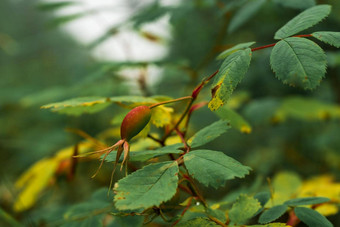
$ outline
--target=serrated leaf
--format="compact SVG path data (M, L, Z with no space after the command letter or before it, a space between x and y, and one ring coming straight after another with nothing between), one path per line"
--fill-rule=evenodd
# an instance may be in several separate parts
M251 196L244 195L240 195L234 204L229 212L229 217L232 223L237 224L246 224L247 220L253 217L254 215L261 207L260 203L256 199Z
M233 179L236 177L243 178L247 174L248 174L251 168L243 165L234 159L226 155L222 152L207 150L197 150L187 153L184 157L184 161L185 165L188 170L190 175L205 186L211 186L217 188L223 186L227 180Z
M277 78L281 80L284 84L288 84L291 86L298 86L307 89L313 89L317 87L320 83L325 74L326 70L326 56L321 48L314 42L304 38L290 37L291 38L284 39L278 42L274 47L271 53L270 58L270 63L272 68L275 73Z
M250 1L240 8L240 11L239 9L231 20L228 29L228 33L232 33L248 21L259 11L262 6L266 1L267 0L250 0Z
M309 208L301 207L296 207L294 210L294 211L296 215L300 220L306 224L311 227L333 227L333 224L326 218L316 211L313 210Z
M225 59L226 57L239 50L248 48L249 47L256 43L254 42L248 42L246 43L241 43L236 45L231 48L228 49L224 51L215 58L218 60Z
M221 119L228 120L230 123L231 127L236 129L243 133L249 134L252 130L252 128L246 120L239 114L235 111L226 106L224 106L220 108L215 112Z
M178 172L179 170L177 162L169 161L149 165L137 171L118 181L115 185L114 190L116 194L114 198L115 206L120 210L131 210L141 208L147 209L153 206L159 206L163 202L170 200L176 192L178 181Z
M219 226L214 222L208 219L209 218L202 217L198 217L198 218L187 220L189 221L181 222L175 226L182 227L190 227L197 226L212 227Z
M199 131L187 141L189 146L193 147L198 147L208 143L212 141L230 129L230 126L229 121L223 120L219 120L204 128Z
M267 202L268 202L271 197L271 196L270 192L261 192L257 193L254 197L256 199L260 202L261 206L261 207L256 213L254 216L256 216L264 210L264 207Z
M335 32L323 31L319 31L321 32L316 32L312 33L312 36L316 38L321 41L336 47L339 48L340 48L340 32Z
M287 210L288 206L286 205L277 205L279 206L274 206L271 208L265 211L260 215L259 219L259 223L264 224L271 222L281 217Z
M62 1L60 2L51 2L43 3L39 3L37 6L38 9L44 11L49 11L62 8L66 6L73 5L73 4L77 4L77 2L71 1Z
M274 38L277 39L282 39L298 33L299 32L309 28L313 26L318 23L326 17L328 16L331 11L331 6L329 5L317 5L306 10L301 13L288 22L276 32Z
M216 110L225 104L230 97L233 91L243 78L248 69L250 63L251 57L251 50L252 49L248 48L244 50L239 50L233 53L226 58L222 64L212 86L212 99L208 105L211 110Z
M281 5L285 7L288 7L298 9L304 9L309 8L316 5L315 0L298 0L300 1L294 0L274 0L274 2Z
M305 197L303 198L297 198L286 201L284 204L290 206L310 205L318 204L323 203L330 201L330 199L325 197Z
M152 111L151 122L157 127L163 127L170 124L171 123L173 108L166 107L162 106L159 106L152 109Z

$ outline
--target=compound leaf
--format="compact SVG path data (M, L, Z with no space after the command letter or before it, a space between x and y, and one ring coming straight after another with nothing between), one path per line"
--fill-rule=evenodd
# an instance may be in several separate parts
M252 49L248 48L243 50L239 50L233 53L226 58L223 63L219 70L219 73L217 74L212 87L212 99L209 103L209 108L214 111L223 106L230 97L233 91L243 78L248 69L250 63L251 57L251 50Z
M306 10L301 13L288 22L276 32L274 38L277 39L281 39L286 38L299 32L309 28L318 23L323 19L328 16L331 11L331 6L329 5L317 5Z
M284 84L288 84L292 86L297 86L302 87L306 89L314 89L319 85L321 80L324 76L326 71L326 56L321 48L314 42L304 38L290 37L291 38L284 39L278 42L274 47L271 54L270 59L271 66L276 75L277 78L283 81Z
M233 179L236 177L243 178L247 174L248 174L251 168L243 165L234 159L226 155L222 152L207 150L196 150L188 153L184 156L184 161L185 165L188 170L190 175L205 186L211 186L215 188L221 187L225 184L226 180Z
M340 48L340 32L334 32L322 31L320 32L316 32L312 33L312 36L316 38L321 41L336 47L339 48Z
M151 207L160 205L163 202L170 200L176 192L178 180L178 172L179 170L177 162L169 161L149 165L137 171L118 181L115 185L114 189L116 193L115 198L114 196L115 206L120 210L130 210L142 208L146 209Z
M316 211L309 208L303 207L296 207L294 210L295 213L298 218L303 222L309 226L314 227L312 226L325 227L332 227L333 225L329 220L322 215Z
M251 196L244 195L240 195L234 204L229 212L229 217L233 224L244 224L246 223L248 219L252 218L257 211L261 208L261 206L258 200Z
M193 136L188 140L188 144L192 147L198 147L212 141L227 131L230 127L229 121L224 120L220 120L216 122L215 122L199 131Z
M259 218L259 223L264 224L271 222L277 219L283 215L287 210L288 206L286 205L277 205L279 206L274 206L271 208L263 212Z

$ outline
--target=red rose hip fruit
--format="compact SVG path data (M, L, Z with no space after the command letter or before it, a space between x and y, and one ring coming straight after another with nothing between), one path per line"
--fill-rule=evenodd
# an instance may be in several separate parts
M139 106L134 108L124 117L120 130L121 134L121 139L128 141L138 134L139 132L143 130L150 120L151 116L151 109L147 106Z

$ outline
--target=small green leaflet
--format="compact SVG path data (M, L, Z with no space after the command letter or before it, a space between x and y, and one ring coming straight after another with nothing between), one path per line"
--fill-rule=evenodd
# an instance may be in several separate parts
M275 73L277 78L281 80L284 84L288 84L292 86L297 86L302 87L306 89L313 89L317 87L320 83L325 74L327 61L326 60L326 56L321 48L314 42L304 38L290 37L291 38L284 39L278 42L274 47L271 53L270 58L270 63L272 68Z
M340 32L335 32L323 31L319 31L321 32L316 32L312 33L312 36L321 41L336 47L339 48L340 48Z
M271 222L279 218L287 211L288 207L287 205L277 205L279 206L274 206L267 210L263 212L259 218L259 223L264 224Z
M261 206L258 200L251 196L243 195L243 194L238 197L238 198L232 207L228 214L230 219L232 223L237 224L246 224L247 220L253 217L256 212L261 208Z
M311 205L323 203L330 201L330 199L325 197L307 197L303 198L297 198L286 201L284 204L288 206L294 206L307 205Z
M220 108L215 112L221 119L228 120L230 121L230 125L234 128L238 130L243 133L250 133L252 129L248 122L239 114L235 111L231 109L227 106L224 106Z
M226 57L239 50L248 48L249 47L256 43L254 42L248 42L246 43L241 43L236 45L231 48L228 49L224 51L215 58L218 60L225 59Z
M275 33L274 39L281 39L289 37L289 36L297 34L299 32L309 28L318 23L323 19L328 16L331 11L331 6L329 5L317 5L306 10L301 13L288 22Z
M155 206L159 206L163 202L170 200L176 192L178 181L178 172L179 170L177 162L169 161L149 165L137 171L118 181L115 185L114 190L116 194L114 198L115 206L120 210L132 210L140 208L146 209Z
M281 5L285 7L288 7L298 9L305 9L316 5L315 0L274 0L274 2Z
M249 0L245 5L240 8L240 10L236 12L235 16L231 19L228 29L228 33L232 33L248 21L260 10L262 6L266 1L267 0Z
M175 226L180 227L193 227L197 226L208 227L217 227L221 225L218 225L214 222L208 219L209 218L201 217L197 217L199 218L191 219L190 220L183 222L181 222Z
M233 91L243 78L248 69L250 62L252 54L250 48L248 48L243 50L239 50L233 53L226 58L222 64L212 86L212 99L209 103L209 107L212 111L216 110L225 104L230 97Z
M211 186L217 189L219 187L224 186L226 181L232 179L236 177L243 178L247 174L248 174L251 168L243 165L234 159L224 154L223 152L207 150L196 150L188 153L184 156L184 161L185 165L188 170L190 175L205 186Z
M198 147L203 145L212 141L230 129L230 126L229 121L224 120L220 120L216 122L215 122L199 131L193 136L188 140L188 145L194 148L194 147Z
M294 211L296 215L300 220L306 224L311 227L333 227L333 224L326 218L322 215L316 211L309 208L301 207L296 207L294 210Z

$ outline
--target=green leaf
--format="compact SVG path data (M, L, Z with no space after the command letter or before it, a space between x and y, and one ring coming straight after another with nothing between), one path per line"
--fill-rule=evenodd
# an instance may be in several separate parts
M248 69L250 62L252 53L250 48L243 50L239 50L233 53L226 58L223 63L219 70L219 72L216 76L214 82L212 86L212 99L209 103L209 108L214 111L224 105L230 97L233 91L243 78Z
M316 3L315 0L302 0L298 1L296 0L275 0L273 1L277 4L283 5L281 6L288 7L298 9L304 9L309 8L313 6L315 6Z
M80 18L86 15L86 13L74 13L76 14L67 15L59 17L57 17L49 22L48 25L48 26L52 27L56 27L67 23Z
M129 161L142 162L149 160L149 159L163 155L170 154L180 154L184 152L178 148L184 147L182 143L177 143L179 144L175 144L167 146L152 150L138 151L130 151L129 157ZM112 151L106 158L105 161L108 162L114 162L116 158L116 151Z
M141 208L147 209L153 206L159 206L163 202L170 200L176 192L178 180L178 172L179 170L177 162L169 161L149 165L137 171L118 181L115 185L114 189L116 193L114 199L116 207L121 210L131 210Z
M80 219L72 222L68 222L60 226L61 227L102 227L103 225L103 218L100 214L99 216L92 216L85 219Z
M190 220L183 222L181 222L175 226L179 227L192 227L196 226L209 227L219 226L214 222L208 219L209 218L201 217L197 217L199 218L191 219Z
M187 141L189 146L193 147L198 147L208 143L212 141L230 129L230 126L229 121L221 120L219 120L204 128L199 131Z
M291 96L293 97L288 97L284 99L281 105L277 110L274 116L281 121L288 119L296 119L306 121L311 121L327 119L332 118L336 119L340 118L340 108L338 105L330 104L311 98L302 97L298 96Z
M269 200L271 196L270 192L264 191L266 192L261 192L257 193L254 197L256 199L260 202L261 206L265 206L265 205Z
M225 59L226 57L239 50L245 49L253 45L254 44L256 43L254 42L249 42L245 43L241 43L236 45L231 48L228 49L224 51L215 58L219 60L221 59Z
M259 218L259 223L263 224L271 222L281 217L287 210L288 206L286 205L277 205L279 206L274 206L271 208L263 212Z
M326 56L321 48L314 42L304 38L290 37L291 38L284 39L278 42L274 47L271 53L270 60L271 66L273 70L276 74L276 77L281 80L284 84L288 84L291 86L297 86L302 87L306 89L313 89L317 87L324 76L326 71Z
M159 99L166 100L171 99L168 97L155 97L129 96L119 96L107 98L105 97L98 97L94 96L92 97L81 97L67 100L60 102L52 103L44 105L40 108L45 109L50 109L55 112L67 114L72 115L80 115L84 113L95 113L100 111L106 108L112 103L132 103L142 105L157 103Z
M256 199L251 196L244 195L240 195L234 204L229 212L229 217L232 223L237 224L246 224L247 220L253 217L254 215L261 207L260 203Z
M267 0L250 0L250 1L240 8L240 10L236 12L235 16L231 19L228 29L228 33L232 33L248 21L259 11L262 6L266 1Z
M296 207L294 210L294 211L296 215L300 220L306 224L311 227L332 227L333 225L329 220L322 215L316 211L309 208L301 207Z
M226 106L224 106L220 108L215 112L221 119L228 120L230 121L230 125L234 128L238 130L243 133L250 133L252 130L252 128L246 120L239 114L235 111Z
M330 199L325 197L307 197L303 198L297 198L286 201L284 204L288 206L294 206L307 205L311 205L323 203L330 201Z
M339 48L340 48L340 32L334 32L322 31L320 32L316 32L312 33L312 36L316 38L321 41L336 47Z
M276 32L274 38L277 39L282 39L298 33L299 32L309 28L313 26L318 23L326 17L328 16L331 11L331 6L329 5L317 5L306 10L301 13L288 22Z
M211 186L217 188L225 185L226 180L234 179L236 177L243 178L247 174L248 174L251 168L243 165L237 161L221 152L208 150L196 150L188 153L184 156L184 161L185 165L188 170L190 175L205 186Z
M143 9L138 11L136 15L135 15L130 19L134 22L133 26L137 29L141 27L141 25L155 21L166 14L169 10L169 8L167 7L162 7L157 1L153 4L151 4L149 5Z
M37 6L38 9L44 11L50 11L62 8L66 6L73 5L73 4L77 4L77 2L69 1L62 1L60 2L53 2L43 3L39 3Z

